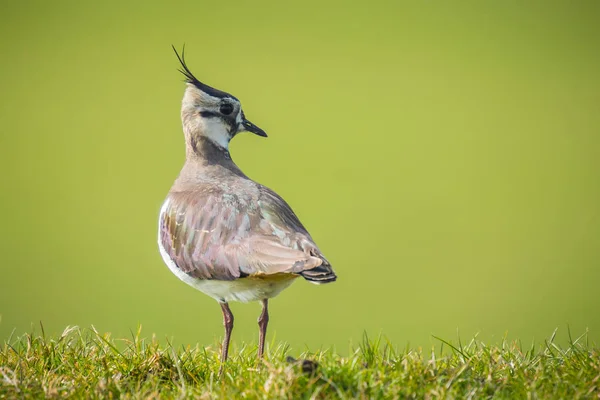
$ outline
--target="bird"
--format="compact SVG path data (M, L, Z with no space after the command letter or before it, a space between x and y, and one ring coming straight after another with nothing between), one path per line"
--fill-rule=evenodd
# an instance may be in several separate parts
M258 319L259 335L257 358L263 359L266 332L269 319L268 302L300 277L314 284L323 284L336 281L337 277L332 267L288 203L274 191L246 176L232 159L228 144L238 133L247 132L266 138L266 132L247 119L238 98L201 82L192 73L185 62L185 46L180 55L173 45L186 85L182 101L181 116L186 152L185 161L160 210L158 233L158 247L164 262L179 279L216 300L221 308L225 332L221 348L221 369L227 360L234 318L229 306L232 301L262 303L262 311Z

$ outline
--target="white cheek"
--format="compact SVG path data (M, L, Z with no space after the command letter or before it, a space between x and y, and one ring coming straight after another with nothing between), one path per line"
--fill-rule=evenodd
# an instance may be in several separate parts
M205 136L213 141L213 142L226 149L228 149L229 142L231 138L230 134L227 129L226 125L222 122L220 118L208 118L203 120L204 127L203 131Z

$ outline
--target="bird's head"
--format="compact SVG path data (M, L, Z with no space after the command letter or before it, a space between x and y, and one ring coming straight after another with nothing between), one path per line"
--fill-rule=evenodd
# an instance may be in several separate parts
M199 81L188 68L185 62L183 49L181 56L173 46L175 53L181 64L180 72L184 75L187 85L182 102L181 112L183 127L187 142L193 147L202 137L227 150L230 140L238 133L247 131L263 137L268 136L263 130L246 119L239 100L232 95L209 86Z

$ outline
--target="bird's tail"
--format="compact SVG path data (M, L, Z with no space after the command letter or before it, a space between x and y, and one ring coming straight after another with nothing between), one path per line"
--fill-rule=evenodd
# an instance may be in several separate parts
M319 284L329 283L336 281L337 277L330 265L321 264L320 266L300 272L301 276L312 283Z

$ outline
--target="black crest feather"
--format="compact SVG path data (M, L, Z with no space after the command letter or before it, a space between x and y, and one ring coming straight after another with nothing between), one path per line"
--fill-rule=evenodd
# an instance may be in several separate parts
M214 97L223 98L231 98L237 100L237 98L228 93L219 90L205 84L199 81L188 68L185 61L185 45L183 45L181 55L179 54L174 45L171 45L181 65L181 69L177 69L185 76L185 82L192 84L197 88L202 91Z

